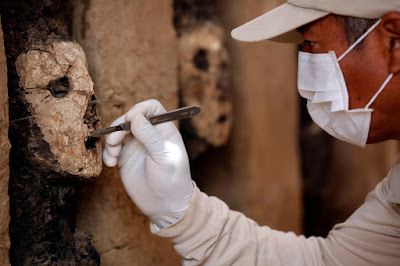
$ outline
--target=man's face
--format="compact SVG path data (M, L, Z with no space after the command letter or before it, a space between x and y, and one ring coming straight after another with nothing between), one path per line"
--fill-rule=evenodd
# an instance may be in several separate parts
M342 59L339 63L343 72L347 85L349 96L349 109L364 108L379 89L390 73L388 68L389 52L379 31L375 28L364 40L363 46L359 49L354 49ZM309 24L303 29L303 36L305 41L303 44L303 51L311 53L326 53L330 51L335 51L337 57L343 54L349 47L342 22L338 18L333 15L328 16ZM391 138L399 138L399 130L388 125L400 124L396 121L400 118L400 106L398 103L400 99L400 92L396 87L397 78L393 79L370 107L375 110L372 114L371 127L367 143L377 142Z

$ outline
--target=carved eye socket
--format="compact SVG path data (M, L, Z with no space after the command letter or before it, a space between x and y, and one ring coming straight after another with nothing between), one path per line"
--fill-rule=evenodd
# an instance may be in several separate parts
M47 87L47 88L53 96L57 98L61 98L65 97L70 89L70 84L67 77L63 76L65 77L63 77L59 79L50 81Z
M193 63L197 69L201 70L202 71L207 71L209 67L208 56L208 52L204 49L199 49L193 57Z

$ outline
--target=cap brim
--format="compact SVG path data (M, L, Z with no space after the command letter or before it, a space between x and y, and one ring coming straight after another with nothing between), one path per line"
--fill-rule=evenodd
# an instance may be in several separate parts
M286 3L278 7L232 30L231 34L233 38L241 41L254 42L268 39L273 41L293 43L301 43L303 40L302 35L296 29L300 27L325 16L329 14L328 12L321 11L313 9L299 7Z

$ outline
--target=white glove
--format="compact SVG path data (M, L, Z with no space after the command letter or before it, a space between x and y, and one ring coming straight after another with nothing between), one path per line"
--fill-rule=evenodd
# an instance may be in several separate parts
M182 217L190 202L194 187L191 177L187 153L181 135L173 122L164 123L153 126L145 117L160 114L166 112L162 105L156 100L148 100L135 105L124 115L115 120L110 126L114 126L127 121L131 122L131 135L126 131L120 131L109 134L106 138L105 150L103 152L103 161L107 166L112 167L118 163L120 175L124 186L131 199L138 207L159 229L174 223Z

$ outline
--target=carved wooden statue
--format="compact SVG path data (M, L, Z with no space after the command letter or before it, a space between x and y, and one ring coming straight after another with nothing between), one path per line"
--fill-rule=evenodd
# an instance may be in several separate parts
M99 175L102 168L100 142L96 139L88 136L90 130L101 128L97 112L93 84L89 75L85 55L81 47L68 36L67 9L60 0L9 1L1 0L0 7L7 60L10 113L10 125L9 136L12 146L10 157L10 237L11 243L10 260L13 265L99 265L100 261L99 255L90 243L90 236L75 228L74 198L74 188L83 180L91 180Z
M217 23L215 13L216 5L215 1L207 0L175 0L175 25L178 33L179 73L179 86L182 105L200 105L203 111L196 119L182 122L182 132L190 157L194 158L209 147L219 147L226 143L230 134L233 118L231 95L231 80L229 68L229 56L224 44L224 29Z

